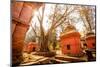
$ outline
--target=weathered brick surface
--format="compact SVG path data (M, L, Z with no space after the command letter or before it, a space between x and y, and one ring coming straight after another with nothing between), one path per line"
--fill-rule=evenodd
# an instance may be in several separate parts
M24 24L29 24L29 22L32 16L32 11L33 13L32 8L32 7L26 4L24 4L21 14L19 20L22 22L24 22Z
M13 34L12 39L12 45L13 43L12 48L12 53L13 51L12 56L13 54L12 58L13 56L12 62L13 60L13 64L18 63L20 63L22 60L22 53L24 42L26 31L27 33L28 26L25 26L19 23L18 24L17 22L16 27Z
M23 2L15 2L13 3L12 4L12 8L11 6L12 10L12 16L15 18L19 18L19 16L23 6Z

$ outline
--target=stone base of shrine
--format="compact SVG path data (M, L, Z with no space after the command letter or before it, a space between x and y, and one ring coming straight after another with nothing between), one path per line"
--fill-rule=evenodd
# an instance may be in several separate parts
M57 54L54 52L36 52L36 55L48 57L53 57Z
M80 53L78 54L65 54L72 57L80 57L84 56L84 53Z

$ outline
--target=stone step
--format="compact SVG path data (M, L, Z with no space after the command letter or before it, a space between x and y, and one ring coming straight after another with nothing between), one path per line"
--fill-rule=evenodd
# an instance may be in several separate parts
M85 60L78 58L74 57L64 56L57 55L56 57L55 55L55 59L63 60L63 61L76 62L85 62Z

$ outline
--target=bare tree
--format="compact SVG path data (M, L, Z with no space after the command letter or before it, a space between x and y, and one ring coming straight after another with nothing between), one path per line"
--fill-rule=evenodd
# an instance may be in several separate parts
M59 5L56 4L54 10L53 14L50 15L49 18L50 16L52 21L51 22L50 21L51 25L50 27L47 31L46 33L43 26L44 14L46 4L45 6L45 3L42 7L42 13L41 15L39 11L39 15L37 16L39 23L40 35L37 35L36 31L32 25L31 24L32 29L35 33L35 34L38 38L38 40L40 48L39 47L40 50L38 51L43 52L50 52L49 48L48 47L50 43L50 42L52 39L54 37L55 40L53 42L55 45L56 37L57 36L52 36L53 35L54 35L53 31L57 32L56 31L56 28L60 26L63 26L61 27L65 26L67 26L65 25L70 23L68 21L72 19L68 18L70 17L68 16L76 10L80 10L76 8L78 8L79 7L75 6L70 5L70 6L65 5L64 7L65 9L61 12L62 9L60 9ZM89 18L87 14L88 13L88 10L87 9L82 7L82 10L79 11L84 13L79 13L83 15L80 15L83 17L84 16L87 22L90 24L90 19L87 18ZM86 11L87 13L85 13ZM91 27L90 28L91 30Z
M85 26L87 30L88 31L92 31L94 29L95 25L95 7L89 6L81 6L80 13L81 17L83 20Z
M65 9L61 15L60 13L62 12L58 13L58 11L61 9L57 10L59 9L56 9L60 7L56 4L54 9L54 13L52 15L53 19L52 20L52 24L48 31L47 30L46 35L44 29L42 24L43 24L44 13L45 9L45 3L42 7L42 14L41 16L39 12L39 15L37 17L39 21L40 27L40 42L39 40L40 47L40 51L46 52L44 51L49 51L48 46L50 40L51 40L53 33L53 32L56 28L62 24L68 19L68 15L76 9L74 7L73 9L69 11L67 6L65 6ZM34 28L32 27L34 31L35 32Z

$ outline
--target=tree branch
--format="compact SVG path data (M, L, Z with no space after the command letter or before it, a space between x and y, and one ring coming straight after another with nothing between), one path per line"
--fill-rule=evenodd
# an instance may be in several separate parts
M57 25L57 23L54 25L54 29L55 28L64 23L65 19L66 20L68 16L69 15L74 11L75 11L77 7L74 7L71 11L67 12L67 7L66 10L60 20L56 21L57 22L59 23ZM63 19L63 20L62 21L62 19Z
M33 27L31 23L32 30L34 31L36 37L39 37L36 32L36 31Z

